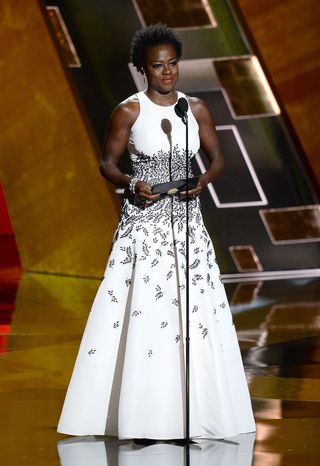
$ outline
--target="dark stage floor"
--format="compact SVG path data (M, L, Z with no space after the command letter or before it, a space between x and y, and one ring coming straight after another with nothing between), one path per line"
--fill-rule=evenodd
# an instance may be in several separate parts
M21 277L18 265L4 260L0 274L0 343L1 347L0 362L1 379L0 384L0 455L3 466L49 466L53 465L74 466L157 466L186 465L186 450L181 446L163 443L143 447L128 441L117 441L101 437L69 438L57 434L55 429L80 339L90 306L99 283L95 280L27 273ZM191 446L189 461L192 466L249 466L320 465L320 445L319 441L320 421L320 278L292 279L226 285L241 346L257 424L257 436L247 435L221 441L205 441Z

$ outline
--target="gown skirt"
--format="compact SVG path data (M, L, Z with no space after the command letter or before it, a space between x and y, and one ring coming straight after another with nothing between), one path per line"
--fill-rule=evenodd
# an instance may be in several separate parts
M58 432L74 435L108 435L122 438L176 439L185 437L185 292L186 202L177 196L169 197L147 204L129 196L124 200L120 222L116 231L105 274L97 293L86 325L58 426ZM198 197L189 201L190 302L190 438L224 438L255 431L255 427L249 394L234 324L216 260L213 245L204 225Z

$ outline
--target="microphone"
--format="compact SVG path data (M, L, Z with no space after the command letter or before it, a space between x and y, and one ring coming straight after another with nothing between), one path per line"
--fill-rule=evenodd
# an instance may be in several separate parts
M188 117L187 115L188 107L188 102L186 98L182 97L180 98L179 98L177 103L174 108L175 112L176 113L178 117L182 119L185 124Z

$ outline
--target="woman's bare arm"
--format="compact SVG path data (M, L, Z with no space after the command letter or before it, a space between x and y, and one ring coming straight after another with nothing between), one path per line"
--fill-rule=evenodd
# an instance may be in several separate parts
M103 147L100 165L100 171L103 177L117 186L127 188L131 182L131 177L122 173L118 166L119 161L127 146L131 128L139 114L139 105L137 101L129 100L118 105L112 114L109 123ZM135 192L141 197L152 200L157 199L159 195L151 195L151 186L147 183L143 181L138 181L135 186Z

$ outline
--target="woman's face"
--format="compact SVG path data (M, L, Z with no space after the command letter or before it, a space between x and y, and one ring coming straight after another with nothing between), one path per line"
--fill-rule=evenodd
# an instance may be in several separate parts
M176 56L176 52L173 46L169 44L164 44L162 45L154 46L148 48L146 65L144 67L144 71L148 81L148 89L157 91L162 94L167 94L173 90L178 79L179 74L178 61Z

